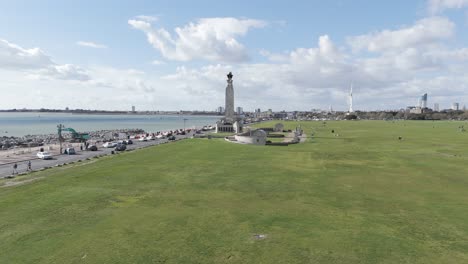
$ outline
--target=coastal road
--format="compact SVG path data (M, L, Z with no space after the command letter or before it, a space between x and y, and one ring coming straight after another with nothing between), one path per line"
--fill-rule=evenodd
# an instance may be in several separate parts
M77 151L77 154L73 155L67 155L63 154L54 156L52 160L31 159L32 166L32 170L40 170L46 167L53 167L58 165L62 165L66 163L75 162L79 160L85 160L88 158L92 158L96 156L105 155L110 155L114 148L103 148L102 146L96 151ZM157 139L144 142L136 140L134 140L132 145L127 145L127 150L131 150L138 149L150 146L173 142L166 139ZM12 175L14 163L0 165L0 178L4 178ZM26 160L17 163L18 167L18 172L19 174L27 172L27 165L28 161ZM192 137L195 134L191 133L186 134L188 135L179 135L175 136L177 141L183 139Z

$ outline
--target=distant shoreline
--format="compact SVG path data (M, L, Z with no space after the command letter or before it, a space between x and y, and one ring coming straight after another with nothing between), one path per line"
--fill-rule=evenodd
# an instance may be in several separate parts
M216 112L202 111L138 111L134 112L128 111L117 111L95 110L60 110L48 109L44 110L34 109L27 109L21 110L14 109L10 110L0 110L0 113L56 113L83 114L106 115L184 115L207 116L224 116Z

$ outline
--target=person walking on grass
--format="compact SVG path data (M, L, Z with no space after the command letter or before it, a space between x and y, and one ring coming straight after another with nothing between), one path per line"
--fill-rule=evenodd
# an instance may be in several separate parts
M13 166L13 175L18 174L17 168L18 166L16 162Z

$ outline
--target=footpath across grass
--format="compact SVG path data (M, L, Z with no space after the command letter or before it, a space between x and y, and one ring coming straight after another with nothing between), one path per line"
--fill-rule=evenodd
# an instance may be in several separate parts
M459 132L458 127L467 123L457 122L397 121L343 121L339 122L300 122L308 138L305 143L282 147L233 144L220 139L190 139L96 160L88 164L49 169L26 177L36 180L11 187L0 187L0 263L263 263L468 263L468 133ZM294 129L298 122L284 122L286 129ZM272 126L277 122L260 126Z

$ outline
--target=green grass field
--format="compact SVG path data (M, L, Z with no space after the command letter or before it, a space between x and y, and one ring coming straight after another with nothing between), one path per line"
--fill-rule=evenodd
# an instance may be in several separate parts
M35 173L15 180L38 179L21 185L0 188L0 263L295 263L468 263L468 133L460 132L457 127L468 123L454 122L428 122L343 121L339 122L303 122L302 127L309 137L305 143L281 147L233 144L220 139L192 139L99 159ZM285 122L285 129L292 129L299 123ZM265 234L265 239L255 239L256 234ZM331 134L332 128L339 136Z

